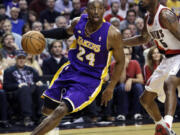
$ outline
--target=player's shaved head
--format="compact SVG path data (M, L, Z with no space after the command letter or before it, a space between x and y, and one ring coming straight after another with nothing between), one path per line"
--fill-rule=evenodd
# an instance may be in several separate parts
M99 2L103 4L104 4L104 1L102 0L89 0L88 2L88 6L95 2Z

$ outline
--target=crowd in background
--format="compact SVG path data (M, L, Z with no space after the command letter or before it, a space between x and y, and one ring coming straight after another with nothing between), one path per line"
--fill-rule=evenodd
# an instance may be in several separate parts
M30 30L40 31L55 28L66 27L71 22L73 18L77 17L86 12L86 7L88 0L8 0L3 0L0 4L0 84L0 127L9 127L10 125L9 121L20 121L23 125L28 126L34 125L36 121L38 123L42 116L41 109L43 102L40 97L43 92L48 86L53 76L59 68L61 66L68 61L68 51L69 47L74 41L75 37L73 36L65 40L57 40L46 38L46 47L42 54L35 56L23 52L21 44L22 35ZM124 47L125 59L125 65L123 73L119 78L119 81L114 91L114 95L112 101L109 102L107 107L100 107L101 93L91 105L78 114L88 115L90 122L97 122L100 115L102 120L112 121L119 120L134 119L136 120L143 119L144 111L139 102L139 97L144 90L144 84L146 83L153 72L160 63L163 57L163 56L155 46L153 41L148 42L150 43L134 47ZM106 11L104 15L104 19L109 22L121 31L123 38L129 38L136 35L141 34L144 24L144 19L145 13L139 10L138 4L138 0L104 0ZM175 12L178 17L180 17L180 0L160 0L161 4L167 6ZM112 61L108 76L105 78L102 90L103 91L107 85L111 77L115 62L112 57ZM178 99L179 107L180 105L180 100Z

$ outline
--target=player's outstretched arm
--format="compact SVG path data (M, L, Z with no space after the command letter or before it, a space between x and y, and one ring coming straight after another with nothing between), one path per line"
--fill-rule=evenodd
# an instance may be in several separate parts
M40 32L44 35L45 38L60 39L66 39L73 35L73 30L75 26L78 22L80 18L78 17L74 19L73 20L70 25L67 26L67 28L56 28L49 30L44 30Z
M162 26L163 27L167 29L179 40L180 40L180 25L178 21L178 19L175 13L174 14L171 10L167 9L164 9L160 14L160 23Z
M150 39L150 36L147 31L146 22L146 18L144 22L144 27L142 31L141 35L138 35L130 38L124 39L123 38L123 42L124 46L135 46L144 44L150 41L151 37Z
M109 30L108 39L108 49L113 51L113 55L116 62L114 69L114 72L112 73L111 80L109 84L106 88L102 95L101 105L105 105L106 106L108 102L108 101L112 99L114 89L117 83L118 82L124 67L125 59L123 48L122 38L120 32L115 27L111 26Z

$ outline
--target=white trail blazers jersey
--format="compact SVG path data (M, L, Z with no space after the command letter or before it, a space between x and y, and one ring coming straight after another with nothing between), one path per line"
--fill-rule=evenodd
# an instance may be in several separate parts
M159 5L158 10L157 8L156 15L155 14L153 22L152 24L148 24L149 16L148 16L147 20L146 24L147 22L147 28L148 32L150 35L154 40L160 51L161 52L165 54L166 56L177 55L175 54L180 54L180 42L168 29L164 28L163 27L160 23L160 19L159 17L162 10L167 9L168 9L168 8L162 5Z

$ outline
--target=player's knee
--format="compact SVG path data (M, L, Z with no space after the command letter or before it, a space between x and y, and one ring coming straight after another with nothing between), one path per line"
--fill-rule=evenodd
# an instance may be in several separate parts
M64 116L68 113L68 109L67 105L63 102L61 102L59 106L55 109L55 113L58 115L60 115Z
M42 109L42 114L47 116L51 114L53 111L53 110L43 106Z
M145 91L144 92L140 97L140 103L145 107L149 106L149 105L155 98L156 97L158 96L154 93L149 92Z
M178 83L177 79L178 81L177 77L173 76L171 76L167 78L164 83L164 90L166 94L170 92L175 92L176 88L178 84Z

